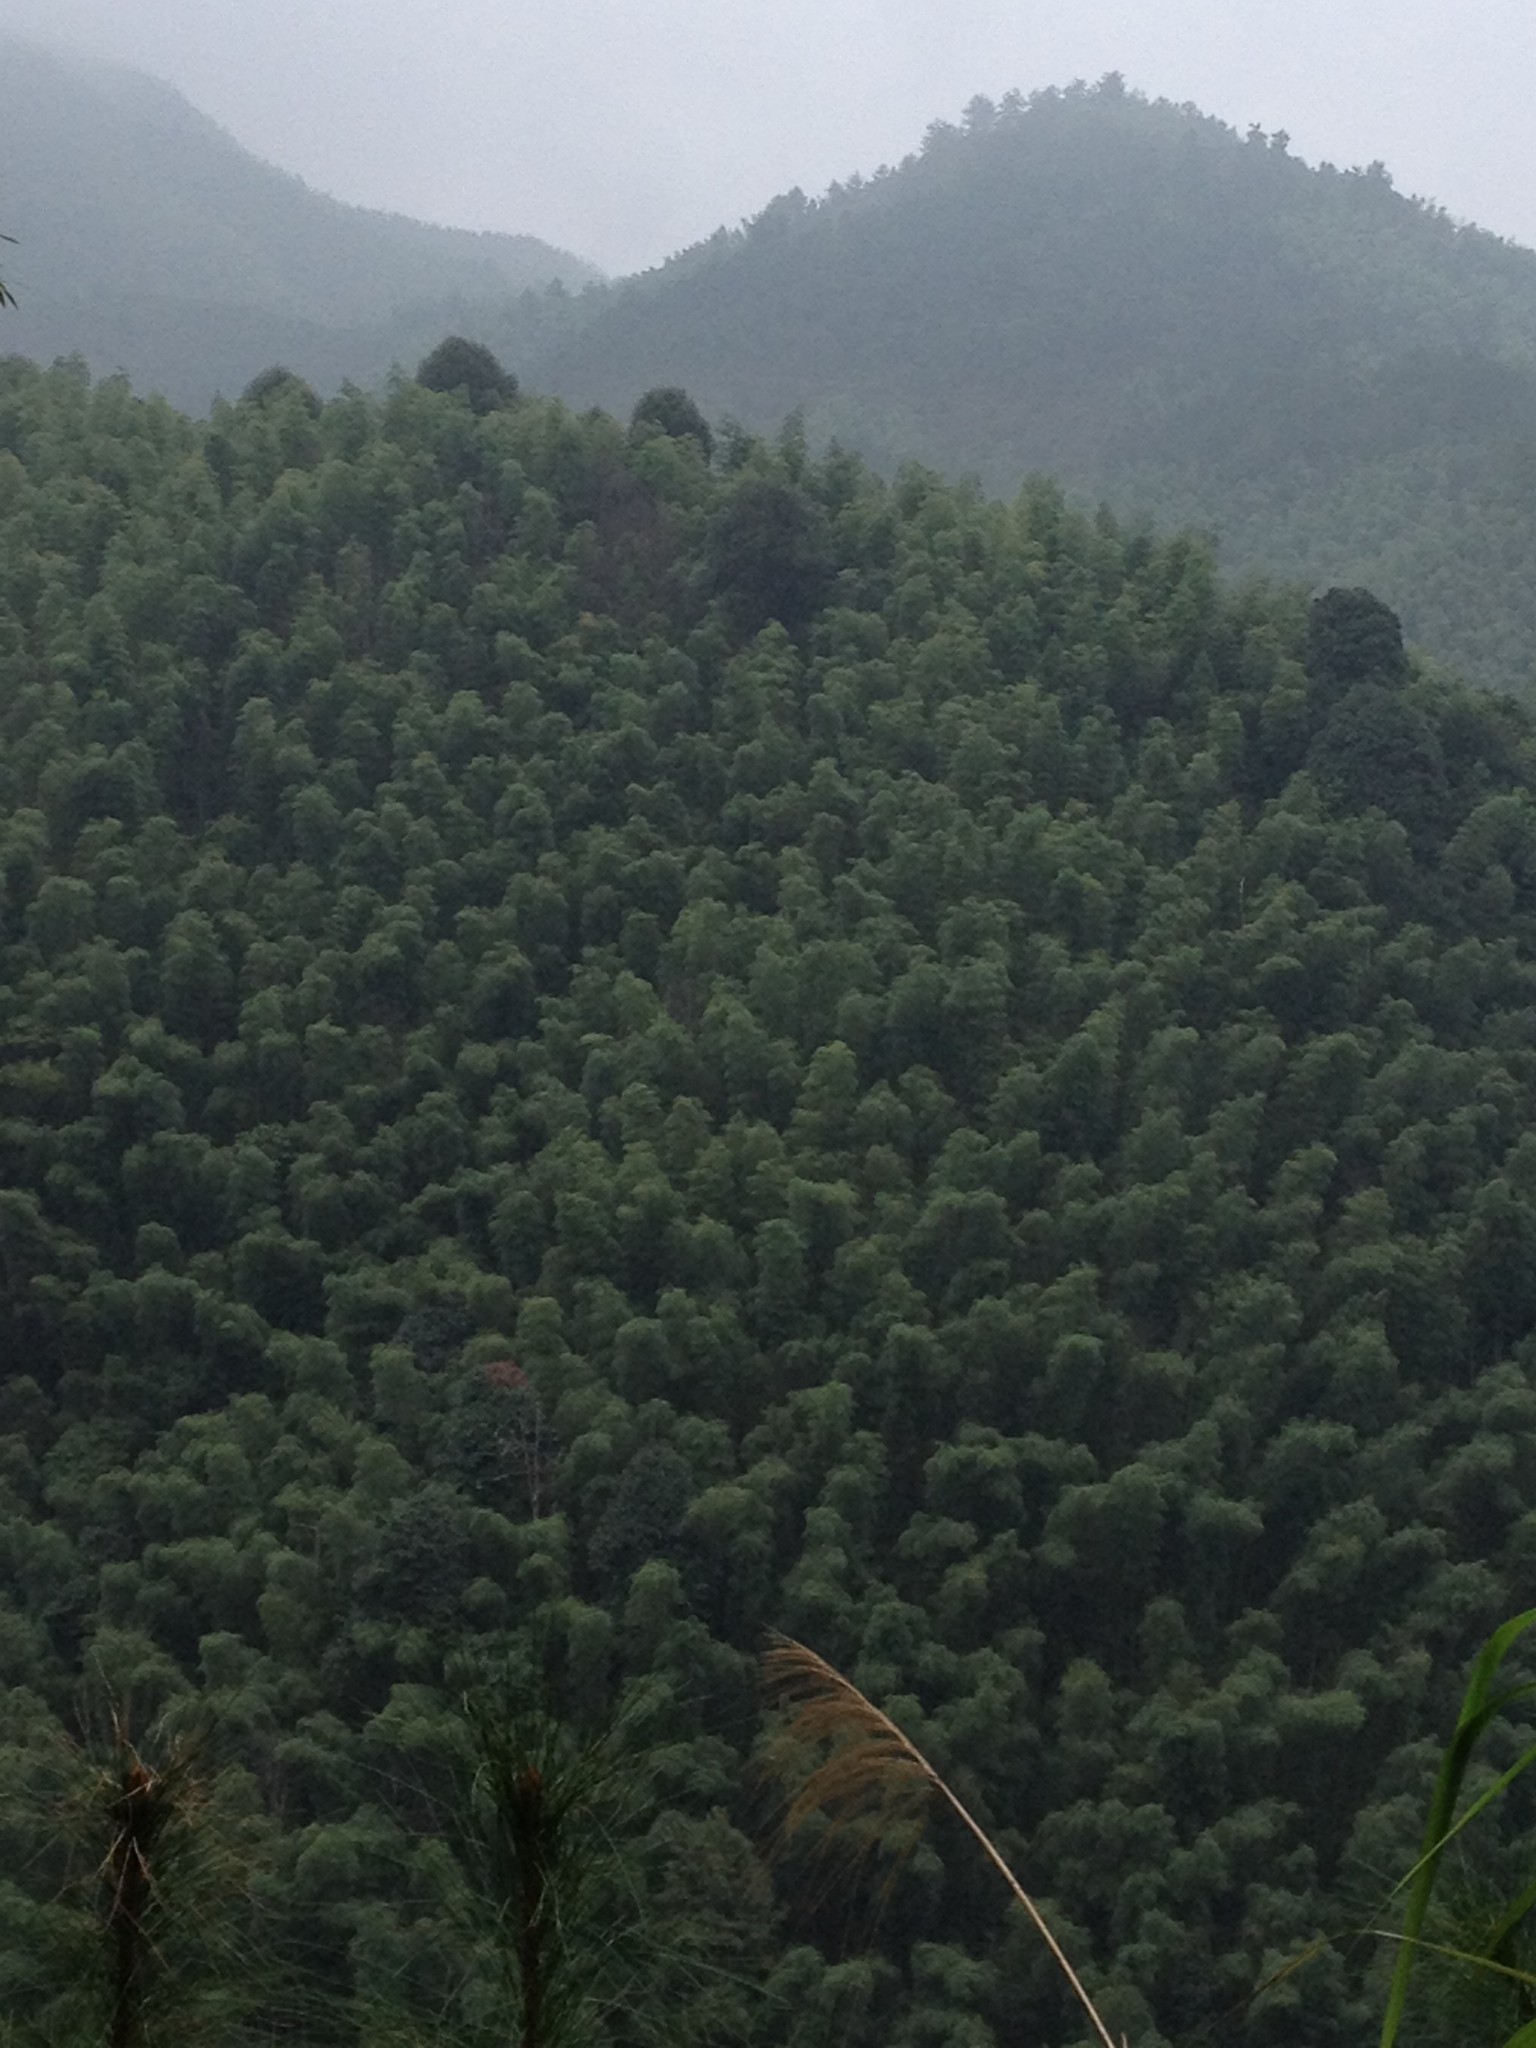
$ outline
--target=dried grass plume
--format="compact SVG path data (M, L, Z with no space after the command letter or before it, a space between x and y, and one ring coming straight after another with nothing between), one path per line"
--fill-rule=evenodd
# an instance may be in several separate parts
M781 1767L790 1754L809 1748L828 1752L788 1796L780 1827L789 1840L816 1815L842 1826L856 1813L874 1808L888 1819L920 1813L934 1796L946 1803L977 1843L1037 1929L1105 2048L1126 2048L1117 2043L1041 1913L984 1830L916 1744L837 1669L803 1643L776 1635L762 1659L763 1681L770 1696L786 1708L790 1716L773 1754Z

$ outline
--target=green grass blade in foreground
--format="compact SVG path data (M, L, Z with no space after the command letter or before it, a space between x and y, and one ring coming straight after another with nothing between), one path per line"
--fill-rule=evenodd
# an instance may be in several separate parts
M1416 1952L1432 1955L1477 1969L1536 1991L1536 1974L1497 1961L1485 1954L1448 1943L1443 1943L1420 1937L1411 1944ZM1406 1937L1385 1929L1367 1930L1380 1939L1406 1944Z
M1489 1935L1485 1951L1496 1960L1505 1960L1502 1951L1520 1925L1536 1906L1536 1880L1519 1894Z
M1494 1696L1493 1684L1507 1654L1536 1621L1535 1607L1506 1621L1488 1640L1475 1663L1456 1728L1444 1756L1434 1790L1421 1856L1407 1880L1409 1897L1381 2035L1381 2048L1394 2048L1402 2022L1414 1961L1444 1847L1457 1828L1452 1819L1474 1747L1491 1718L1524 1687Z
M1439 1857L1454 1839L1491 1804L1536 1760L1536 1745L1533 1745L1468 1807L1443 1835L1422 1854L1419 1860L1393 1889L1392 1897L1409 1887L1425 1867ZM1505 1706L1536 1691L1536 1683L1511 1689L1500 1696L1479 1720L1473 1734L1475 1739ZM1513 1918L1517 1920L1524 1914L1515 1912Z

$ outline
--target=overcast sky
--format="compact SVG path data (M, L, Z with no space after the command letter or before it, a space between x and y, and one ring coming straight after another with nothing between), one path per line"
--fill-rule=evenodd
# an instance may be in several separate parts
M1133 87L1198 104L1236 125L1288 129L1296 153L1346 164L1385 159L1400 189L1433 196L1457 215L1536 245L1531 107L1536 77L1536 4L1528 0L1001 0L461 0L0 0L0 25L70 40L168 78L251 148L337 196L448 223L537 233L617 271L652 263L795 184L812 193L838 177L900 159L935 116L955 117L968 98L1122 72Z

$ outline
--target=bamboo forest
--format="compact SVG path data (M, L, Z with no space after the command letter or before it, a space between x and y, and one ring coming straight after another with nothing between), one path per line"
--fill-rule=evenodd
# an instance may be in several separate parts
M0 362L0 2031L7 2048L229 2043L950 2048L1133 2047L1341 2048L1378 2037L1443 1754L1466 1696L1463 1803L1484 1802L1439 1861L1400 2037L1425 2048L1532 2038L1525 1920L1536 1820L1519 1766L1536 1739L1523 1637L1466 1690L1480 1648L1529 1602L1536 1551L1536 733L1523 706L1420 660L1372 591L1225 578L1204 538L1080 508L1040 478L1009 494L715 419L668 385L617 417L534 394L482 346L454 338L381 389L326 398L280 368L198 419L75 363ZM797 1720L762 1674L763 1649L812 1694ZM1092 2006L1077 1999L1018 1894L1049 1924Z

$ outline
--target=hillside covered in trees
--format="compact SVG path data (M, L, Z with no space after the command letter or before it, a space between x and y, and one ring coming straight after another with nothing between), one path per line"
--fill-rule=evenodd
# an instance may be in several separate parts
M0 227L18 246L6 249L3 275L18 297L0 333L0 349L41 359L81 354L98 374L127 373L139 388L203 412L219 392L231 398L272 361L288 361L323 388L382 381L395 361L413 361L449 327L488 328L488 338L526 350L567 310L550 285L576 292L599 276L594 265L528 235L471 233L343 204L253 156L167 84L131 70L39 46L0 30L0 76L5 80L5 116L0 128Z
M1385 168L1308 168L1285 141L1105 82L969 105L961 124L935 122L917 155L810 200L798 190L638 279L602 286L590 264L524 236L478 236L343 206L250 156L167 85L0 38L10 104L0 143L0 225L19 240L1 273L21 301L6 314L5 347L42 361L70 353L199 413L280 361L327 394L349 382L376 388L450 328L495 349L529 386L624 415L651 386L685 386L705 413L769 434L800 413L814 447L836 438L887 475L912 458L1010 497L1029 472L1056 475L1078 501L1215 532L1224 567L1378 591L1417 642L1470 679L1525 694L1536 628L1536 256L1395 192Z
M938 121L911 158L810 200L797 190L644 276L604 287L591 266L528 237L461 234L338 204L252 157L166 85L0 38L9 112L0 141L0 227L19 239L0 273L17 291L0 343L41 362L72 354L198 412L280 361L329 394L348 381L374 389L451 329L489 346L533 388L624 415L645 389L683 385L712 421L731 416L768 435L798 411L815 449L835 438L888 476L912 458L1010 497L1030 472L1056 475L1077 501L1214 532L1225 568L1376 591L1401 614L1408 637L1471 679L1523 695L1531 685L1536 626L1536 256L1395 192L1386 168L1307 167L1282 135L1242 134L1191 107L1149 102L1117 80L971 104L958 125Z
M1475 678L1521 689L1530 681L1536 612L1527 566L1536 550L1536 256L1394 192L1385 169L1310 168L1290 155L1285 136L1246 136L1190 107L1148 102L1112 77L1096 87L971 103L960 126L936 122L917 156L813 200L792 191L747 224L592 302L595 319L526 366L534 381L576 403L626 408L651 384L683 383L711 417L729 413L766 432L800 407L813 437L835 435L888 472L912 457L1010 496L1030 470L1058 475L1076 491L1217 531L1224 563L1326 584L1369 584L1400 610L1409 635Z
M857 1881L768 1855L755 1656L770 1625L814 1643L917 1735L1045 1902L1108 2017L1137 2044L1357 2042L1377 2009L1378 1951L1342 1944L1253 1996L1317 1938L1368 1921L1416 1853L1424 1798L1469 1653L1527 1594L1536 1541L1536 746L1517 707L1413 671L1392 613L1368 593L1224 589L1204 544L1078 517L1045 485L1002 505L913 468L887 483L849 457L709 430L680 395L652 394L631 426L570 413L450 348L421 383L329 402L279 375L201 424L70 369L0 368L0 1271L0 2003L15 2029L72 2039L88 1905L48 1806L82 1725L193 1731L220 1772L214 1834L243 1872L221 2039L506 2041L496 1964L444 1788L462 1746L464 1673L498 1671L579 1739L619 1718L639 1790L615 1832L642 1935L604 2039L1019 2048L1082 2033L1035 1938L943 1827ZM1533 1816L1515 1805L1458 1866L1466 1909L1530 1861ZM1470 2039L1450 2003L1421 2048Z

